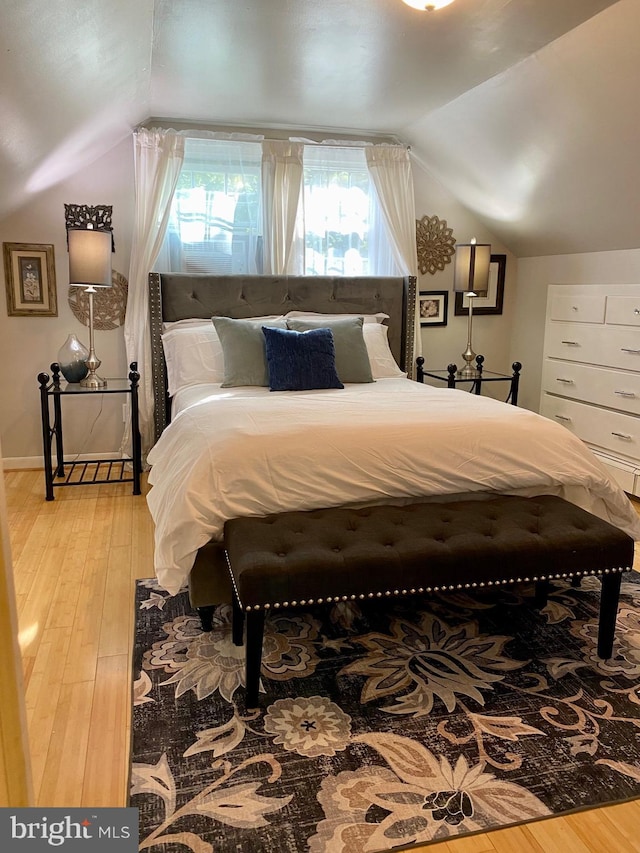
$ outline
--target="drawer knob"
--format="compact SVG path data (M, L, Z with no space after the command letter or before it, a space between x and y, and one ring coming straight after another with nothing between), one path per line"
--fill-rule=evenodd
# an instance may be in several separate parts
M633 398L637 395L633 392L629 391L618 390L615 390L614 393L616 395L627 398Z
M640 354L640 349L636 349L628 348L623 347L622 349L621 347L621 351L630 354Z
M556 413L555 418L562 421L569 422L572 420L570 417L558 414L557 415Z
M575 341L562 340L561 343L566 345L573 346L579 346L579 343Z
M636 315L640 315L640 308L635 308L634 310L634 314Z
M630 441L632 440L632 436L628 434L624 434L619 432L613 431L612 430L611 434L616 437L620 438L626 441Z
M573 307L572 305L572 310L574 311L578 311L578 306L574 305Z
M557 381L561 383L568 384L574 384L574 380L572 379L557 377L556 380Z

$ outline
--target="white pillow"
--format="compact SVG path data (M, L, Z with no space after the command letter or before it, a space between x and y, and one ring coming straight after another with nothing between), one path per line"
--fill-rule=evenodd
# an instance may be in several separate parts
M363 336L369 357L373 379L378 379L398 377L407 377L406 373L402 371L396 362L390 349L388 341L388 327L382 324L374 323L365 324L363 326Z
M210 319L201 325L175 326L161 335L167 370L168 394L173 397L181 388L203 383L222 383L224 376L224 362L221 342Z
M211 319L209 318L204 319L198 318L190 318L177 321L165 322L162 325L162 333L178 329L200 327L204 327L211 324Z
M381 312L374 314L360 314L356 313L346 314L328 314L320 312L296 311L290 311L285 316L286 318L307 319L315 319L325 317L334 319L343 318L341 319L363 317L363 324L382 324L384 320L389 319L389 315Z
M211 319L190 318L163 324L163 332L161 336L167 370L168 393L172 397L182 388L200 384L221 384L224 380L224 365L222 345ZM262 317L247 318L256 321L284 321L283 315L270 315Z
M178 329L210 326L213 318L188 318L176 321L166 322L162 323L162 332L164 333L171 330ZM285 315L266 315L264 316L248 318L247 319L266 322L276 320L282 320Z
M185 320L165 325L167 330L161 335L167 369L168 391L172 397L182 388L199 384L221 384L224 380L224 363L222 345L211 320ZM388 327L381 322L364 320L363 335L369 358L373 379L389 378L407 376L396 363L388 343ZM301 312L290 312L287 316L320 316ZM333 317L358 316L363 315L329 315ZM277 319L276 318L248 318L250 319Z

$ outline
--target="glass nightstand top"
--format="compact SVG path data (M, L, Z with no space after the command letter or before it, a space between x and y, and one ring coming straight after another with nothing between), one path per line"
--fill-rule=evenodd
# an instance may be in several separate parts
M107 385L97 389L84 387L79 383L69 383L62 379L58 387L55 383L52 383L49 389L49 393L56 394L85 394L108 393L121 393L130 391L131 387L131 383L128 379L103 377Z
M477 373L473 376L462 376L460 370L452 375L456 382L465 381L474 381L481 375L482 381L501 380L506 379L511 380L512 376L487 370L483 370L481 374ZM435 378L447 380L450 375L448 369L438 369L432 370L423 370L424 376L431 376Z

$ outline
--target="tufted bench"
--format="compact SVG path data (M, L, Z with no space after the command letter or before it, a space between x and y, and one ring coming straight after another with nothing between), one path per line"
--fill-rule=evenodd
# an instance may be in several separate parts
M602 575L597 655L605 659L611 656L622 571L633 566L634 542L627 534L587 512L553 495L531 498L500 496L490 500L458 500L450 502L418 502L403 506L383 505L360 509L344 507L232 519L225 523L224 542L234 593L232 633L235 645L242 645L244 621L246 615L246 707L257 706L265 614L268 610L326 603L488 587L524 582L536 582L536 603L545 603L548 583L553 579L578 579L584 575Z

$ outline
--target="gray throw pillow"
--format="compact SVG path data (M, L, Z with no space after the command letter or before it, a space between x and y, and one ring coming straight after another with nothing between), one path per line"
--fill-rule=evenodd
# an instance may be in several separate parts
M224 365L224 380L221 387L252 386L269 386L269 379L264 335L262 331L262 326L287 329L285 318L267 321L234 319L225 317L213 317L212 321L222 346Z
M374 381L372 375L368 353L363 335L363 317L332 319L326 316L318 319L309 319L287 318L287 327L292 330L304 332L312 329L328 328L332 331L334 340L336 371L342 383L366 383Z

